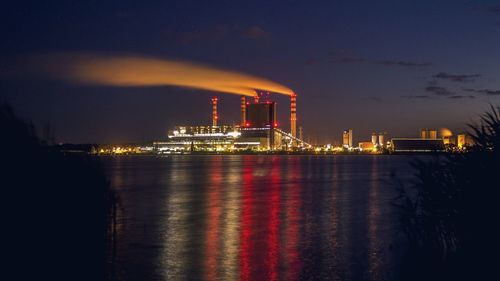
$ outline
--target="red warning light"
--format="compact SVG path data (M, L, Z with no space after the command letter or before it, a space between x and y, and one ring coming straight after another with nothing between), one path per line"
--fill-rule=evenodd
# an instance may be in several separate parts
M250 125L250 123L248 122L244 124L246 125L244 126L249 127Z
M274 123L274 127L278 127L278 123Z

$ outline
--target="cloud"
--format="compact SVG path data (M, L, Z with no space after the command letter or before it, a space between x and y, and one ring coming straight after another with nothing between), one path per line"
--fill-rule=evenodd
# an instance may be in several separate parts
M246 38L258 40L261 39L268 39L272 35L259 26L252 26L243 28L235 26L223 25L217 25L212 27L200 30L184 31L177 31L169 30L164 33L166 37L180 44L184 44L212 42L216 42L231 38Z
M451 74L443 72L441 72L433 76L433 78L447 80L455 82L469 82L473 81L481 76L480 74L469 74L461 75Z
M392 66L411 67L426 67L431 66L434 64L427 62L423 62L425 63L407 61L395 60L377 60L373 62L375 64L388 66Z
M477 93L484 94L492 96L495 96L500 95L500 90L482 89L476 89L464 88L463 90L468 92L472 92Z
M474 99L475 97L476 96L468 95L455 95L447 97L450 99L463 99L467 98L470 99Z
M436 80L432 80L427 82L428 86L437 86L438 82Z
M431 97L432 96L424 95L408 95L404 96L405 95L401 96L402 98L413 99L430 99Z
M432 63L425 62L425 63L407 61L395 60L374 60L360 57L352 56L345 56L336 58L329 60L330 63L348 64L357 63L372 63L376 65L390 66L407 67L425 67L432 66Z
M443 87L437 86L427 86L426 88L425 86L425 91L437 96L452 96L456 94Z
M340 57L342 58L333 59L328 62L333 63L346 64L357 63L362 63L367 61L367 59L356 57Z
M328 54L330 58L327 61L334 64L349 64L366 63L370 63L375 65L402 67L411 68L428 67L434 65L429 62L417 62L401 60L393 59L374 59L358 56L352 52L344 49L333 49Z

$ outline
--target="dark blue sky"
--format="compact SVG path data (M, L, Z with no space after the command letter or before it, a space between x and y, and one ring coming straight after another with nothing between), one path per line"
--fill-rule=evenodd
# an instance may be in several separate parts
M466 123L492 103L500 104L500 1L200 1L178 1L96 1L36 1L3 5L0 11L1 33L0 56L0 99L9 101L21 115L37 124L51 123L60 142L133 142L163 138L170 127L177 124L210 124L210 98L214 93L168 87L144 88L124 88L79 86L57 81L48 81L34 75L23 76L12 70L18 60L37 54L73 51L95 52L103 54L135 54L197 62L265 77L288 86L298 93L298 121L307 138L320 142L339 141L342 129L353 128L356 142L367 139L372 131L386 131L392 136L415 136L421 127L447 127L455 131L464 129ZM220 118L223 123L239 122L239 96L220 94ZM288 100L282 96L276 96L281 124L288 129Z

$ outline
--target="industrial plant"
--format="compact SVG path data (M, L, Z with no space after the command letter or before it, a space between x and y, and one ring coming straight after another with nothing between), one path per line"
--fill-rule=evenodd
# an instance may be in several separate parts
M110 86L116 87L131 86L141 87L166 86L180 87L240 96L240 120L231 124L220 124L218 107L219 97L212 97L210 103L212 114L210 122L195 124L179 124L170 129L163 139L143 145L100 145L97 153L110 154L152 153L157 154L188 153L304 153L368 153L372 154L441 152L450 151L463 151L473 142L467 134L459 134L455 136L448 130L442 130L439 135L436 129L422 129L417 138L407 138L391 137L385 132L374 132L369 139L354 143L353 128L342 130L341 142L334 145L330 144L313 146L304 140L302 125L297 127L297 94L286 86L261 77L193 63L147 57L118 55L111 57L93 54L84 54L69 57L47 57L47 61L61 59L66 67L73 71L62 71L57 77L84 84ZM276 103L270 95L280 94L289 97L290 128L279 127ZM48 69L52 66L43 64ZM52 71L44 71L45 74Z
M445 152L459 152L464 151L473 144L471 137L465 133L454 135L450 130L443 128L439 133L434 129L422 129L417 137L411 138L390 137L386 132L373 132L369 140L359 142L357 146L354 146L353 129L346 129L342 131L341 145L337 146L329 144L321 146L314 146L304 141L302 134L302 127L299 126L299 137L297 137L297 94L290 95L290 126L289 130L280 127L277 117L277 103L270 99L269 92L259 92L254 96L249 98L245 96L240 96L240 114L241 120L235 125L220 124L218 107L219 97L211 97L211 125L177 125L169 130L165 140L157 141L144 145L99 146L98 154L172 154L207 153L307 153L316 153L383 154Z
M279 123L277 119L277 109L276 102L270 100L270 93L257 92L257 94L248 101L246 96L241 96L240 102L241 119L238 125L227 125L219 124L218 101L218 96L211 99L212 116L211 125L207 126L200 125L194 126L177 126L168 132L168 140L153 142L154 150L160 153L185 152L203 151L207 152L256 151L304 151L312 149L312 146L301 139L297 137L297 98L296 94L290 95L290 131L279 127Z

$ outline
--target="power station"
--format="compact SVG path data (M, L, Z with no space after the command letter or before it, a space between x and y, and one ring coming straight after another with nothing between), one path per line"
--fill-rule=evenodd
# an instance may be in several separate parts
M421 129L419 138L388 138L386 133L373 133L370 141L361 141L358 146L354 146L353 137L353 129L347 129L342 132L342 146L332 148L329 144L324 149L316 147L314 148L303 140L302 126L297 128L297 97L295 93L290 94L290 125L289 130L280 127L277 112L277 103L270 98L270 93L263 91L255 91L256 95L249 97L240 95L240 120L232 123L233 125L221 124L219 117L219 99L216 95L210 99L211 113L211 125L182 125L176 126L168 132L168 140L153 142L153 150L162 153L216 152L258 151L262 152L283 151L329 151L345 153L404 153L440 151L446 151L445 143L449 147L457 146L459 150L471 143L464 135L458 135L456 141L448 135L439 138L435 129Z
M254 98L249 102L245 96L241 96L240 101L240 107L241 119L238 125L228 126L219 123L218 101L218 97L211 97L212 119L212 126L177 126L168 133L168 141L157 142L153 143L158 151L233 151L241 150L264 151L291 151L311 148L312 146L300 139L296 137L297 107L297 98L296 94L290 95L290 133L279 128L279 123L277 119L277 103L270 100L269 92L260 92L256 91Z

